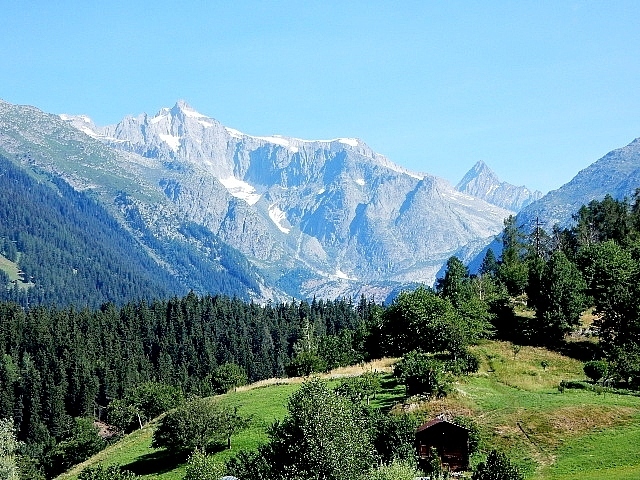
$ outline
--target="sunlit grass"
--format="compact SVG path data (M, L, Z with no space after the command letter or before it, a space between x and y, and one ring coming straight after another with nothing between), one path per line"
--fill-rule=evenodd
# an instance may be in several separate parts
M517 346L514 350L514 345L509 342L499 342L493 341L484 343L471 349L479 356L481 363L480 375L491 375L496 381L516 388L533 391L557 387L561 380L578 379L584 379L584 375L581 362L543 348L524 346Z
M640 397L568 389L561 393L557 387L561 380L584 379L582 363L546 349L525 346L514 350L511 343L489 341L472 348L481 360L480 372L456 381L452 394L446 398L424 402L404 400L404 387L396 382L390 373L394 360L385 360L375 365L360 365L332 372L324 376L335 386L343 376L356 375L372 369L383 373L383 390L372 403L384 409L394 407L395 412L408 411L427 419L442 413L472 417L480 427L483 452L495 448L502 450L531 478L550 480L584 479L593 480L614 478L627 480L640 478L640 463L637 446L640 442ZM244 387L219 397L221 401L239 406L239 412L253 418L250 428L232 438L232 449L214 453L221 463L245 449L254 449L268 439L266 429L273 421L284 417L289 396L300 386L304 379L275 379ZM91 464L102 462L145 469L145 479L181 480L184 475L184 459L161 456L163 452L150 449L153 424L129 436L92 459ZM477 454L471 461L474 465L483 457ZM80 468L73 475L59 478L77 478Z

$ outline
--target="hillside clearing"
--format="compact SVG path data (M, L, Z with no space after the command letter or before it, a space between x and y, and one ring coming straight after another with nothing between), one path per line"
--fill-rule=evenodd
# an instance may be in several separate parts
M396 384L390 376L393 360L387 359L373 364L361 365L335 371L323 376L333 382L342 376L356 375L370 369L384 372L383 391L376 401L377 405L417 414L427 418L442 413L471 416L481 429L481 448L485 451L495 448L505 451L522 469L529 478L551 480L620 478L625 479L640 478L640 463L637 458L637 446L640 442L640 397L627 395L599 394L583 390L565 390L563 394L557 388L560 380L583 380L582 363L543 348L522 347L516 354L509 342L487 341L473 348L481 359L480 372L457 381L453 394L446 398L427 402L403 401L404 388ZM232 438L232 448L215 454L220 461L225 461L243 449L253 449L267 440L266 427L285 415L288 397L300 386L302 378L268 380L238 389L220 397L221 401L237 405L244 414L252 415L254 420L250 428ZM181 480L184 474L184 461L150 448L153 423L134 433L86 462L82 467L100 462L107 464L120 464L148 479ZM59 479L75 479L82 469L77 467ZM482 454L472 456L472 466L483 460Z

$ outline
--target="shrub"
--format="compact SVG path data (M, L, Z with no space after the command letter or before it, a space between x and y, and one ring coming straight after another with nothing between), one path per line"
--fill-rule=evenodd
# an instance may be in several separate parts
M417 477L421 476L415 467L415 466L408 462L395 460L393 462L387 465L382 465L373 470L371 470L368 476L368 480L413 480Z
M592 380L593 382L597 382L602 379L605 378L608 372L608 363L603 360L593 360L585 363L583 369L588 378Z
M108 467L101 465L97 465L97 466L84 469L78 477L78 480L133 480L139 478L141 478L127 470L121 470L121 467L116 465L112 465Z
M213 456L206 455L202 450L196 449L188 459L184 480L218 480L225 475L225 468L223 464L214 461Z
M523 480L524 478L517 467L511 463L507 457L503 453L492 450L489 454L486 462L480 463L474 473L473 472L472 480Z
M400 380L405 386L407 395L423 394L439 398L444 397L450 392L453 379L447 369L447 362L414 351L405 355L394 367L394 376Z
M173 452L186 451L192 451L197 448L203 449L210 445L218 444L222 445L226 442L229 448L231 435L248 426L248 419L237 414L237 408L222 405L216 402L206 399L198 399L187 403L170 412L161 420L160 424L153 434L152 447L157 448L165 448Z

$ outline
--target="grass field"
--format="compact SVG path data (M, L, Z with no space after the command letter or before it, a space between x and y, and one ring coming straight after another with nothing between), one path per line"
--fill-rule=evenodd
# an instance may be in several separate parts
M299 378L265 380L248 386L238 388L235 392L219 396L220 401L239 407L239 412L252 418L250 427L232 438L232 449L215 453L217 461L224 462L242 450L255 449L258 445L267 441L266 429L274 421L284 417L289 396L301 385L304 379ZM173 455L167 455L164 451L151 448L152 434L158 419L141 429L133 433L66 473L56 478L60 480L75 480L83 468L101 463L105 465L117 464L147 479L180 480L184 477L185 458ZM324 376L330 383L336 383L340 377L358 375L369 369L390 373L393 360L383 359L364 365L337 369ZM400 400L405 389L387 378L383 381L384 390L372 403L383 408L390 407Z
M4 271L8 276L10 281L12 282L16 281L19 287L24 289L32 285L26 282L24 282L20 271L17 263L12 262L5 257L0 254L0 270Z
M587 479L640 479L640 397L607 393L599 394L584 390L565 390L563 394L557 388L561 380L585 379L580 362L541 348L521 347L516 353L510 343L490 341L473 348L482 360L479 373L462 379L456 384L454 393L445 399L422 403L403 402L403 387L397 385L387 374L383 383L383 393L375 400L380 407L414 412L429 417L443 412L473 416L481 429L483 450L497 448L506 452L522 469L529 478L548 480ZM232 450L217 453L219 460L224 461L242 449L251 449L267 439L265 429L272 421L285 416L287 399L301 383L301 379L286 379L287 383L265 382L221 396L221 400L239 406L240 411L253 416L253 426L232 439ZM150 448L153 424L129 436L92 459L90 463L120 464L149 479L179 480L184 476L184 458L176 458ZM361 373L366 366L333 373L333 378ZM390 372L391 361L387 360L375 366L378 371ZM75 479L80 468L58 478ZM472 465L482 460L480 453L472 458Z

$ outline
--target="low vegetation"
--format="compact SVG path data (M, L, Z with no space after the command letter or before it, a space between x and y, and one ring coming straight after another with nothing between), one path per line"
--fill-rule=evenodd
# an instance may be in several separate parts
M458 378L447 397L426 401L419 397L407 398L404 394L404 387L396 382L390 372L381 376L381 390L372 404L385 409L391 407L394 415L411 414L417 419L429 419L438 414L447 413L453 418L462 416L473 419L479 430L479 451L472 456L472 467L488 460L486 456L495 449L506 454L509 460L528 478L555 480L574 478L600 479L613 478L636 478L640 473L635 446L640 438L640 397L569 389L562 393L558 390L559 380L585 380L581 362L540 347L522 347L515 357L510 342L485 341L471 349L480 359L479 372ZM231 450L224 449L213 454L216 464L223 464L243 450L253 451L269 441L268 428L274 420L281 420L286 416L288 398L302 386L302 379L280 379L221 395L218 400L239 407L239 411L252 418L249 428L234 436ZM120 465L148 479L183 480L187 468L186 457L176 461L175 456L164 457L161 449L151 449L152 431L159 423L155 421L150 425L123 438L124 445L115 444L92 459L90 464ZM77 468L59 479L76 479L82 468ZM340 378L331 380L332 387L338 387ZM545 370L540 364L545 360L550 364ZM380 472L370 478L385 478ZM360 372L368 370L366 366L357 368ZM409 467L393 466L399 471Z

